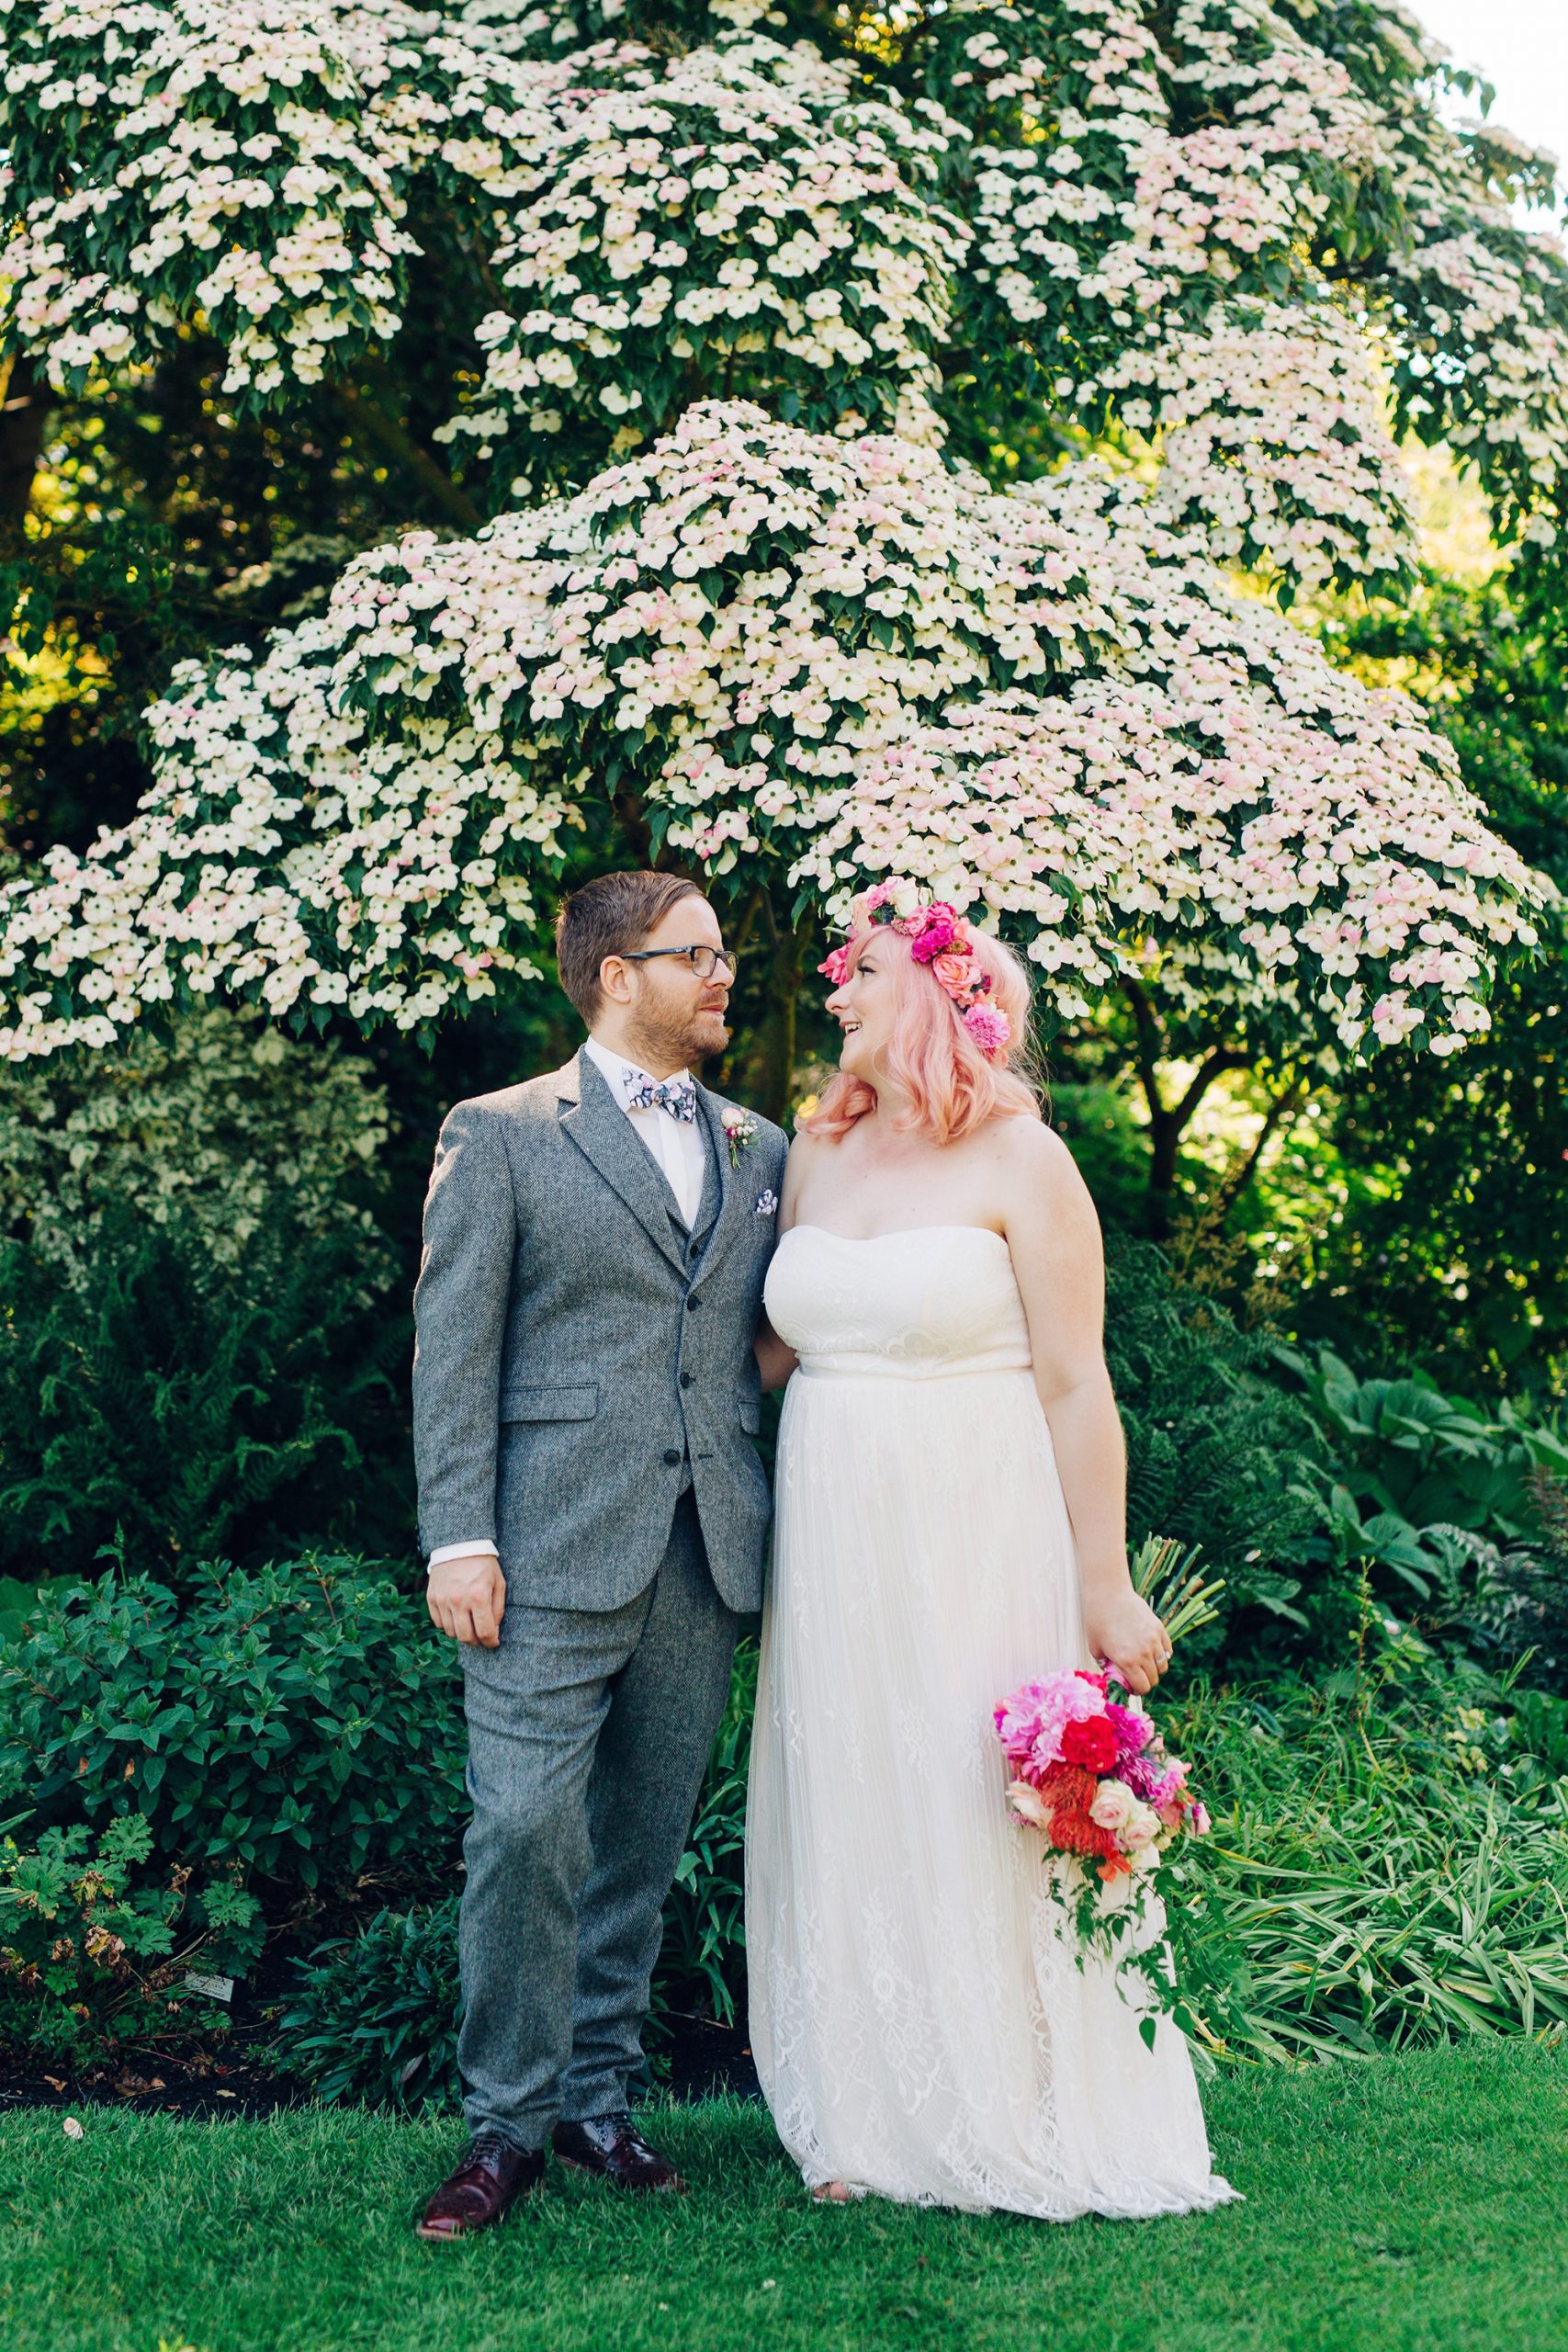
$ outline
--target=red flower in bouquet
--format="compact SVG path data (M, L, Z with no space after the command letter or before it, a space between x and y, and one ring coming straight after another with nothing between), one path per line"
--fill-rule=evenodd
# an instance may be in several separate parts
M1039 1786L1049 1797L1054 1807L1088 1812L1094 1800L1099 1785L1098 1776L1089 1769L1062 1761L1049 1766L1039 1777Z
M1117 1741L1114 1728L1104 1714L1095 1714L1066 1724L1061 1736L1061 1753L1064 1761L1080 1766L1098 1776L1111 1771L1117 1762Z
M1049 1851L1068 1871L1088 1863L1104 1884L1123 1877L1139 1880L1157 1869L1161 1856L1178 1838L1207 1829L1208 1816L1187 1786L1187 1766L1168 1754L1153 1724L1118 1678L1080 1670L1056 1673L1022 1686L995 1709L995 1721L1004 1754L1015 1775L1008 1793L1014 1819L1043 1833Z

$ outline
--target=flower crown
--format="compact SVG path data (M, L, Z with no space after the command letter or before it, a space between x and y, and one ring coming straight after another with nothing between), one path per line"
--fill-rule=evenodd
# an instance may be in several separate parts
M969 924L948 901L927 900L908 916L898 916L893 905L904 885L893 879L875 884L859 901L859 913L874 925L891 927L909 940L912 960L925 966L956 1007L966 1031L987 1059L995 1059L1007 1046L1012 1031L1006 1012L986 1001L993 987L990 974L976 966L976 940ZM818 969L838 988L848 978L851 946L848 941L827 957Z

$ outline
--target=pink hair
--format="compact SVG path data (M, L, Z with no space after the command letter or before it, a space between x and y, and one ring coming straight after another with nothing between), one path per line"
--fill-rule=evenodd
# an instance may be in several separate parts
M966 1027L956 1005L928 969L913 959L910 942L890 925L871 923L857 901L844 954L844 977L852 971L868 944L874 943L889 953L897 994L895 1028L885 1057L889 1079L908 1098L909 1109L897 1123L903 1129L921 1131L941 1146L963 1139L994 1116L1042 1116L1034 1087L1010 1064L1026 1060L1032 991L1023 967L1015 954L998 939L975 932L975 965L992 978L987 1001L1008 1016L1010 1043L988 1059ZM795 1123L801 1131L837 1141L876 1105L874 1087L841 1070L828 1082L817 1110Z

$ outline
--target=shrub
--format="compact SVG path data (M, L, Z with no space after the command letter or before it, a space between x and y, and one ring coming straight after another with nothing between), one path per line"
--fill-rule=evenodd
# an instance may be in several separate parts
M45 1830L30 1853L7 1838L0 1847L0 2036L6 2045L71 2064L107 2040L129 2012L142 2035L178 2017L184 1973L195 1959L227 1969L254 1953L257 1905L243 1889L219 1879L192 1893L189 1870L176 1865L158 1876L145 1873L152 1841L147 1822L135 1815L117 1819L96 1839L84 1828Z
M1422 1630L1517 1655L1528 1640L1546 1639L1555 1658L1562 1645L1559 1549L1566 1549L1553 1518L1561 1475L1568 1470L1568 1445L1553 1428L1506 1397L1491 1411L1470 1400L1446 1396L1420 1367L1405 1376L1362 1378L1326 1347L1309 1357L1280 1344L1274 1354L1301 1385L1332 1449L1329 1461L1308 1473L1319 1494L1319 1527L1303 1555L1318 1576L1331 1579L1350 1569L1388 1606L1397 1608Z
M184 1578L195 1561L221 1551L253 1557L299 1541L301 1525L321 1537L369 1536L400 1547L408 1536L412 1480L406 1472L400 1398L388 1373L407 1352L406 1318L374 1312L371 1302L391 1279L387 1251L355 1230L305 1236L280 1213L252 1231L232 1267L214 1267L199 1233L141 1224L123 1207L105 1215L75 1264L52 1263L19 1243L0 1244L0 1575L87 1575L111 1541L124 1561L165 1577Z
M1300 1604L1304 1550L1320 1516L1310 1478L1327 1449L1309 1409L1281 1384L1269 1338L1240 1329L1228 1311L1210 1295L1177 1283L1162 1252L1152 1243L1120 1239L1107 1248L1106 1356L1124 1429L1128 1453L1128 1539L1132 1548L1151 1533L1200 1548L1206 1573L1224 1578L1220 1621L1182 1645L1186 1666L1255 1641L1270 1622L1304 1629L1309 1622Z
M1568 2027L1568 1815L1560 1776L1568 1761L1568 1708L1536 1692L1519 1703L1473 1673L1442 1673L1407 1636L1394 1642L1376 1672L1351 1671L1326 1691L1301 1683L1249 1692L1195 1690L1171 1727L1214 1812L1213 1832L1191 1864L1202 1903L1181 1922L1182 1933L1210 1946L1212 1973L1233 1981L1247 2017L1247 2043L1267 2056L1347 2056L1478 2033L1528 2033Z
M1468 1624L1478 1644L1493 1650L1527 1683L1568 1698L1568 1482L1538 1465L1532 1470L1529 1486L1540 1529L1533 1537L1506 1546L1473 1538L1479 1588Z
M320 2098L407 2108L433 2098L455 2104L462 2093L456 2063L457 1993L457 1899L453 1896L430 1908L405 1914L382 1910L355 1937L321 1946L303 1969L294 1996L281 2020L273 2057L282 2069L308 2082Z
M47 1063L0 1068L0 1234L27 1242L41 1260L78 1267L90 1256L95 1227L105 1212L130 1208L140 1225L176 1227L217 1264L239 1267L250 1238L284 1199L295 1229L312 1234L348 1227L374 1235L366 1208L348 1202L344 1182L368 1168L388 1138L387 1102L367 1063L329 1043L297 1044L254 1009L212 1008L173 1017L164 1033L137 1033L111 1051L77 1049Z
M271 1882L269 1902L306 1889L341 1890L363 1873L393 1873L417 1887L440 1885L450 1872L465 1809L462 1725L453 1648L430 1625L421 1604L386 1576L349 1558L310 1555L251 1574L209 1565L197 1571L186 1600L147 1577L108 1574L96 1584L45 1590L22 1638L0 1650L0 1787L18 1792L36 1825L106 1834L114 1823L139 1817L150 1830L150 1855L195 1870L227 1869Z

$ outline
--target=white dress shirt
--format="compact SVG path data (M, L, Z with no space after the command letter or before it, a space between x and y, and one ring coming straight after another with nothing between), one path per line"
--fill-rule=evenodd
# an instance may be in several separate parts
M691 1228L700 1209L707 1169L707 1147L700 1119L680 1122L658 1106L632 1109L629 1098L646 1085L655 1083L650 1075L590 1035L583 1049L596 1065L637 1136L664 1175L684 1223ZM438 1547L429 1557L429 1568L448 1558L475 1555L499 1556L495 1544L488 1538ZM671 1072L672 1080L689 1077L689 1071Z
M678 1121L658 1106L632 1109L628 1099L644 1086L654 1083L649 1074L590 1035L584 1049L600 1070L636 1132L669 1182L685 1225L694 1226L700 1209L707 1166L707 1148L700 1118L688 1122ZM671 1083L690 1077L689 1071L672 1072Z

